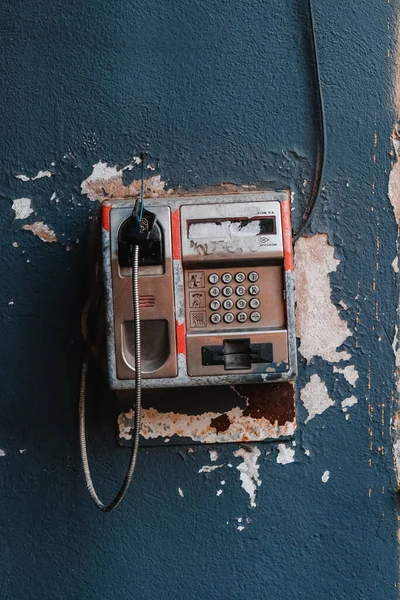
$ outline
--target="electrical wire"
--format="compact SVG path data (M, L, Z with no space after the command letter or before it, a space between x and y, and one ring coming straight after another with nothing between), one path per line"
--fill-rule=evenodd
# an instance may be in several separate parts
M313 184L311 192L310 205L306 213L305 219L299 230L293 237L293 241L295 241L304 234L311 223L314 216L318 198L319 198L323 182L326 159L327 147L327 136L326 127L325 110L319 64L318 48L316 38L312 0L307 0L308 10L308 15L311 37L316 88L318 105L319 135L317 154Z
M97 508L103 512L110 512L116 508L121 502L125 496L132 480L137 458L141 425L141 335L140 320L139 297L139 248L136 244L131 250L132 268L133 323L134 327L135 357L135 404L134 425L132 429L132 444L128 468L122 484L119 490L112 501L106 504L101 501L95 489L92 479L88 457L86 434L86 388L88 365L88 357L83 361L82 365L80 387L79 414L79 426L81 457L87 488L92 499Z

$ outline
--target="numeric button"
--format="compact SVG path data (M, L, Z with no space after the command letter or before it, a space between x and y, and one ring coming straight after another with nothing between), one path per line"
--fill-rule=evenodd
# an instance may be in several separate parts
M232 280L233 279L232 274L228 273L224 273L221 278L222 282L225 284L229 284Z
M235 281L238 283L243 283L245 280L245 274L241 272L237 272L235 276Z
M258 285L251 285L249 288L249 294L253 296L257 295L258 294L260 290Z
M211 287L209 291L210 296L215 298L215 297L219 296L220 292L219 288L217 287Z
M246 291L246 287L241 285L240 285L238 286L237 286L235 291L238 296L242 296L245 295Z
M234 304L233 300L229 299L227 299L223 301L223 306L225 310L231 310L233 308Z
M242 310L246 307L247 303L247 302L244 298L240 298L236 303L236 307L240 310Z
M222 292L225 297L229 297L233 294L233 290L232 287L228 286L227 286L222 289Z
M225 313L224 318L223 316L225 322L228 323L232 323L234 321L234 317L233 313L227 312L229 313Z
M214 284L215 284L219 281L219 277L218 274L214 273L213 273L209 275L208 278L209 283Z
M210 303L210 309L214 311L219 309L220 307L220 302L217 300L212 300Z

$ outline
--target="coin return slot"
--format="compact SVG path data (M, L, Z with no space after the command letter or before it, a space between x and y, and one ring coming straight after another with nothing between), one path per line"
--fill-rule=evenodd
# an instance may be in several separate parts
M250 344L250 339L246 338L242 339L224 340L222 346L202 346L202 366L223 365L226 370L231 370L250 369L253 363L268 363L273 362L273 349L271 343L257 344Z

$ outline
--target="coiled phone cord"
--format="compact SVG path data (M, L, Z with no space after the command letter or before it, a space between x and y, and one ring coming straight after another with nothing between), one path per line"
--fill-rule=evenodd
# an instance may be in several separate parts
M132 281L133 315L135 350L135 410L133 431L132 438L132 445L128 468L122 484L118 492L112 501L105 505L100 499L95 489L92 478L88 459L85 420L86 396L86 386L88 366L87 358L82 364L80 387L79 414L79 427L81 456L84 474L88 491L96 507L103 512L111 512L120 504L127 492L131 482L136 463L139 445L139 440L141 425L141 334L139 300L139 245L134 245L131 253L132 263Z

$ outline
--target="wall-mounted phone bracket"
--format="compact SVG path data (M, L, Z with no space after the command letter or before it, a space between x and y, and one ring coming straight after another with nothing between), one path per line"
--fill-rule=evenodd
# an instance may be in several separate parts
M290 192L284 191L212 196L170 197L146 202L146 207L156 215L154 255L143 258L140 268L139 286L142 330L143 387L157 388L254 383L292 380L296 372L296 357L290 209ZM134 351L132 329L131 270L121 235L135 204L129 200L115 200L103 203L103 264L107 318L108 372L110 388L120 390L134 388Z

